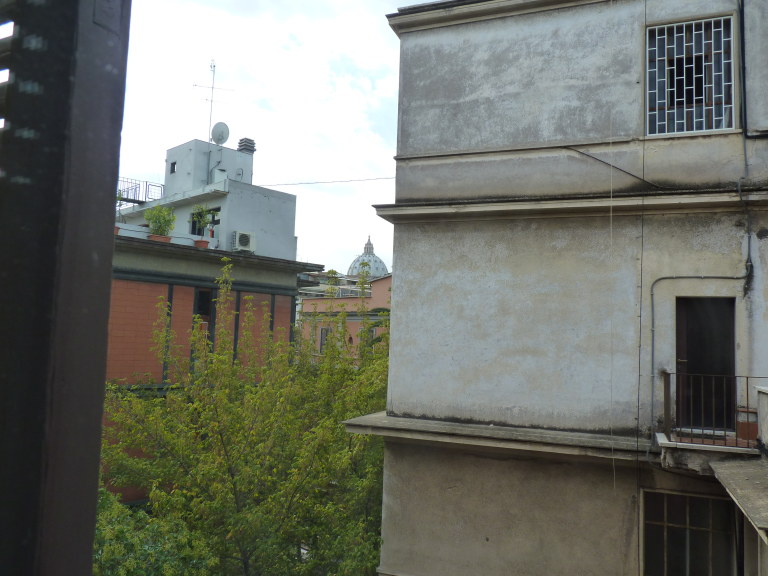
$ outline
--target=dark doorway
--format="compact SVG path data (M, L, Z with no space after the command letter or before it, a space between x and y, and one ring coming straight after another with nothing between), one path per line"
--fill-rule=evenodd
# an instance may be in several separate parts
M682 426L729 430L734 428L735 410L735 359L734 318L735 300L731 298L677 298L677 424Z

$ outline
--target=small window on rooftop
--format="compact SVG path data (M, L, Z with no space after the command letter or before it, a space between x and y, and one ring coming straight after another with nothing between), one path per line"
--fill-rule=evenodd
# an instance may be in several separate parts
M176 165L177 163L175 161L170 163L170 174L172 174L176 173Z
M203 225L199 222L193 219L190 224L190 233L201 237L208 236L213 238L213 230L215 226L219 225L221 221L219 217L220 211L220 207L212 208L207 211L208 215L207 225Z

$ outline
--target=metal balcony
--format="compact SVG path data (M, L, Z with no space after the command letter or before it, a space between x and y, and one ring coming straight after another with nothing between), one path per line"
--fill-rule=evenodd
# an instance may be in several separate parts
M754 448L757 443L757 403L750 404L750 387L766 383L768 377L710 375L664 372L664 415L663 430L670 441L681 443L744 448Z
M117 210L135 204L140 204L161 198L163 195L163 185L146 181L137 180L121 177L118 182L117 195Z

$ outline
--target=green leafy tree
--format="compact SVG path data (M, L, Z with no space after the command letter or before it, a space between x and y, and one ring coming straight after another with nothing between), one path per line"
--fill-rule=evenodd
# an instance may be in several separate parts
M98 512L95 539L95 548L93 572L94 576L144 576L148 574L167 576L206 576L217 571L218 560L211 551L202 535L190 531L183 521L172 517L156 518L139 509L131 509L119 503L117 497L102 487L99 493Z
M374 575L378 558L383 444L373 437L348 435L341 424L347 418L383 409L388 364L386 339L368 346L365 354L358 354L347 344L344 313L333 318L337 325L319 357L310 343L267 333L255 334L254 310L249 305L241 319L237 351L233 345L230 265L225 265L218 287L216 332L210 338L197 321L191 333L192 353L181 351L171 330L167 306L163 304L155 335L155 349L169 369L164 395L148 397L119 386L109 386L106 407L111 425L105 428L104 463L112 485L140 487L149 493L149 516L156 522L182 523L192 542L201 540L217 562L211 573L253 575Z

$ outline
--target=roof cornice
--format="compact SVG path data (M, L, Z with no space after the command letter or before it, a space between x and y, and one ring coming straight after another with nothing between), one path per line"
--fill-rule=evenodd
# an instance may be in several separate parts
M324 265L243 253L232 252L214 249L203 249L172 243L165 243L124 236L115 236L115 251L140 253L153 256L221 265L222 258L226 258L237 266L248 267L257 267L262 269L296 273L323 271Z
M651 195L589 198L579 197L544 199L526 199L498 201L460 202L453 201L422 203L408 203L374 206L378 216L392 223L471 220L510 219L599 216L608 214L625 215L642 214L655 212L672 213L743 211L746 202L752 207L767 206L768 194L765 190L740 195L736 192L699 192L687 194L664 193Z
M399 12L387 15L390 26L399 37L402 33L515 15L604 2L609 0L449 0L416 5L398 9Z

